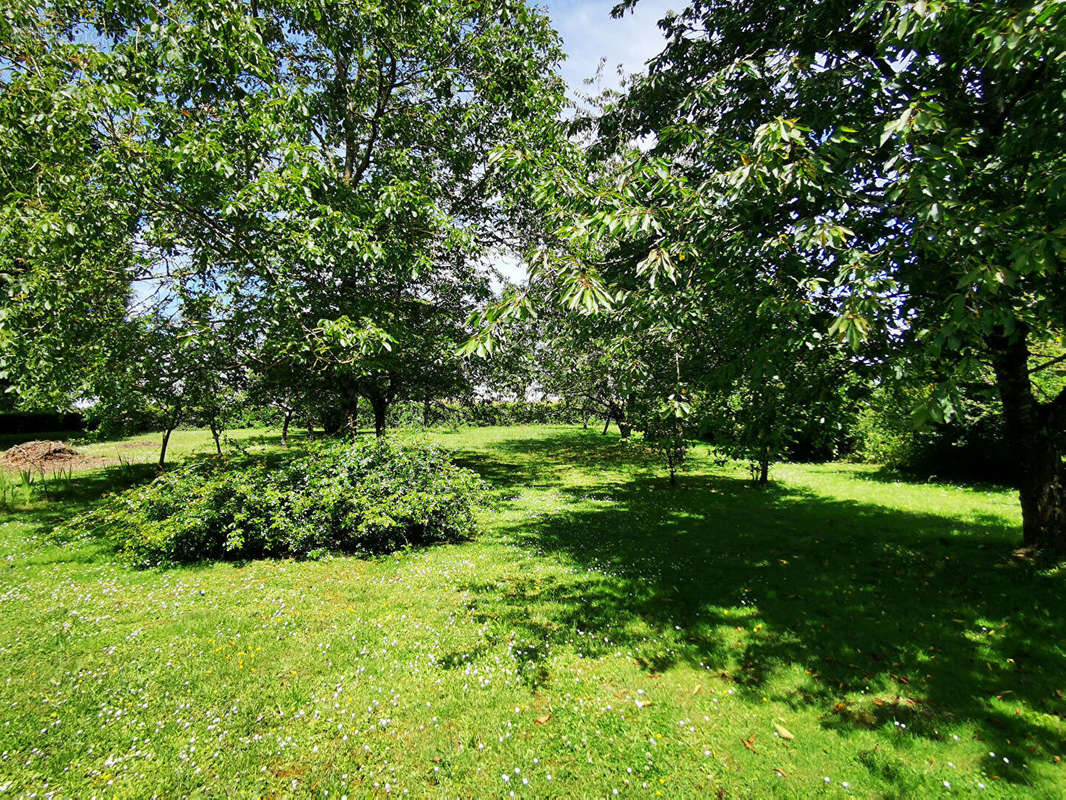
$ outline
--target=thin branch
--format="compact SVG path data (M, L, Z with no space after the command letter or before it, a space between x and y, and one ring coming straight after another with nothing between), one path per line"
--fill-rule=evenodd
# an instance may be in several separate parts
M1032 375L1045 369L1051 367L1064 361L1066 361L1066 353L1060 356L1050 360L1029 370L1028 374Z
M346 175L345 179L347 183L358 185L370 164L375 144L380 132L380 125L395 87L397 68L397 59L393 57L389 59L388 76L386 80L384 69L380 72L377 105L371 121L371 130L365 146L361 161L353 175Z

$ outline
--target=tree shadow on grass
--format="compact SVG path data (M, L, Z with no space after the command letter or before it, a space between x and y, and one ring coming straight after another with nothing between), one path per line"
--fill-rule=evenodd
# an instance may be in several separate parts
M622 440L616 435L604 436L595 431L576 428L574 430L549 436L526 439L506 439L492 443L490 451L457 449L452 459L456 464L476 471L491 484L501 489L531 486L557 485L559 469L575 468L593 471L624 469L631 472L634 468L652 470L657 464L653 453L638 442Z
M575 504L570 510L517 522L505 533L518 542L583 568L572 575L560 573L554 580L516 578L506 588L495 583L470 585L476 603L541 647L568 643L590 657L625 649L649 672L687 662L723 673L754 699L769 691L782 670L798 664L808 676L781 700L820 713L824 726L844 731L865 728L896 734L892 722L903 722L914 735L940 739L939 726L965 723L1011 764L988 763L988 770L1006 780L1026 780L1019 764L1036 757L1060 754L1066 746L1059 720L1066 719L1066 704L1059 693L1066 668L1063 576L1009 557L1018 532L991 515L974 522L825 497L783 484L760 490L740 479L703 474L686 476L687 488L671 489L662 478L565 488L575 499L602 497L610 502ZM479 466L488 479L523 479L526 466L508 474L508 464L483 456ZM551 447L551 439L528 443L504 443L503 452L532 452Z
M35 480L31 486L34 502L28 510L15 510L9 514L10 518L29 523L37 527L49 528L90 508L107 496L152 481L159 473L155 464L131 463L65 476L54 475Z
M1014 492L1017 488L1005 482L980 479L969 479L958 476L939 476L935 474L925 474L884 466L880 466L867 470L839 470L839 474L844 474L853 479L881 483L902 483L912 485L949 487L978 492Z

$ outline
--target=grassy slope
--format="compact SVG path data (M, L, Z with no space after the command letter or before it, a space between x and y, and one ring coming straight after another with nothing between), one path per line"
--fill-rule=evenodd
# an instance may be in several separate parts
M129 572L89 546L57 549L39 538L52 520L78 509L117 475L86 474L54 501L0 519L0 790L78 795L308 796L518 797L917 797L921 796L1062 797L1066 771L1054 758L1066 753L1062 577L1002 557L1019 534L1015 501L1005 492L883 482L869 467L782 465L774 488L754 490L738 471L698 461L676 490L616 440L569 427L466 430L434 436L496 485L497 508L484 514L484 533L477 541L378 559L205 565L163 572Z

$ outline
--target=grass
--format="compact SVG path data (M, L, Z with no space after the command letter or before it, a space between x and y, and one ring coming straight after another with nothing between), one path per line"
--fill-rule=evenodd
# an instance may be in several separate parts
M120 568L99 545L54 546L44 536L53 522L91 504L100 493L145 476L105 470L78 475L65 492L0 517L0 787L10 795L281 797L692 797L1063 797L1065 747L1063 573L1009 558L1020 531L1016 501L1008 491L886 481L872 468L841 464L779 466L773 487L754 489L742 468L719 468L701 451L677 488L619 439L568 427L469 429L433 435L493 483L495 498L476 541L367 560L265 561L140 572ZM175 454L211 446L208 437Z

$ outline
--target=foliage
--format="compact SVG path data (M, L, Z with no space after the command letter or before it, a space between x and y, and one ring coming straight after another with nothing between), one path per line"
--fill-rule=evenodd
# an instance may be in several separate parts
M247 377L236 366L264 375L278 401L291 404L304 386L334 386L334 412L343 418L361 395L373 404L381 427L391 401L446 396L465 376L453 350L468 335L462 323L488 290L480 261L490 248L507 248L523 229L517 211L504 212L511 187L489 175L485 163L493 146L544 146L559 133L554 118L562 102L559 41L543 14L521 1L452 3L237 0L110 3L13 0L0 15L0 145L8 155L0 181L0 369L25 401L56 408L81 399L120 419L136 402L158 406L171 427L182 419L212 424L225 415L217 382L232 391ZM225 365L189 372L189 354L224 342ZM166 398L147 397L146 384L165 387Z
M473 399L467 402L438 401L428 404L409 402L397 404L394 422L399 426L415 427L422 426L449 426L453 427L474 426L505 426L539 424L564 424L584 421L581 410L565 402L535 401L497 401Z
M479 501L482 486L475 475L451 464L442 450L381 440L316 448L296 458L278 463L203 460L163 475L150 484L116 496L99 509L70 521L59 533L98 536L113 542L124 561L144 567L211 559L237 560L262 557L304 557L324 552L381 553L404 547L463 539L474 532L473 509Z
M644 423L644 443L656 451L667 468L671 485L675 484L677 473L683 470L688 460L688 439L692 437L683 415L672 413L668 409L653 416Z
M914 387L895 384L879 388L862 407L856 418L852 432L854 437L854 458L880 464L911 475L952 480L995 482L1010 485L1017 479L1011 468L1010 445L1003 426L1002 411L990 387L976 387L962 395L952 418L939 423L928 421L917 427L913 412L924 405L936 387L928 385Z
M553 227L554 241L530 258L530 277L586 311L616 307L631 310L637 324L650 322L656 298L680 296L721 330L740 336L756 321L742 363L760 368L819 335L847 344L870 363L907 366L923 360L939 380L927 411L936 422L952 414L960 388L991 363L1002 400L1005 424L1014 443L1027 545L1066 549L1066 493L1060 448L1066 424L1066 391L1043 399L1035 389L1034 343L1060 339L1066 326L1061 268L1066 245L1066 119L1061 99L1066 88L1066 6L1045 0L1009 4L963 0L895 4L878 0L815 4L725 0L693 3L661 21L667 45L616 104L583 128L596 134L588 157L607 166L585 175L551 154L513 150L499 155L500 169L526 180ZM794 322L780 335L759 324L747 297ZM608 254L627 246L636 257L612 262ZM485 316L486 331L506 313L496 309ZM632 152L637 138L649 143L646 152ZM627 0L615 8L619 15L637 3Z

